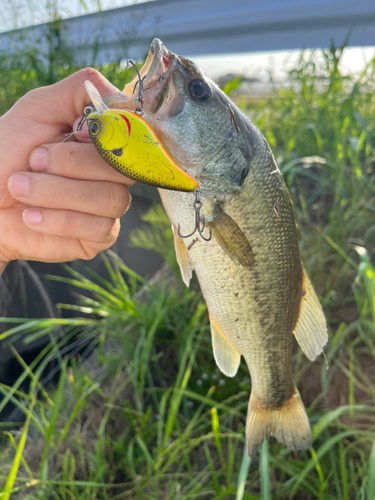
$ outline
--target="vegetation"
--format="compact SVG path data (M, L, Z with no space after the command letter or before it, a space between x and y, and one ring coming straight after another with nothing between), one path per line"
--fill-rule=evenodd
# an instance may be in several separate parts
M58 0L46 0L46 10L50 11L51 22L43 26L38 32L38 37L27 31L15 32L12 44L13 53L0 52L0 116L6 112L15 102L31 89L56 83L72 74L81 68L73 54L66 39L66 35L61 15L60 4ZM129 47L136 35L131 31L122 37L121 44L123 51L116 61L110 64L97 64L97 48L101 40L101 33L91 33L90 44L93 48L90 59L86 65L92 65L116 86L122 87L135 76L133 68L128 70L122 62L126 60ZM17 7L13 6L15 19L17 16ZM31 3L30 9L39 7ZM81 5L85 6L85 2L80 0ZM100 11L100 0L97 1Z
M342 50L333 48L308 57L302 53L297 69L290 74L290 88L277 88L267 102L246 110L268 139L294 199L303 259L326 312L330 337L324 357L310 364L297 347L293 359L295 378L307 407L314 434L314 447L304 452L291 452L272 439L263 445L257 458L251 464L244 450L244 425L251 382L244 363L234 379L227 379L217 370L212 353L207 312L196 281L189 290L182 283L174 256L169 222L159 206L145 216L151 227L146 234L137 230L132 244L160 251L170 268L148 283L134 273L112 252L102 255L108 275L80 274L65 265L72 278L50 277L71 284L81 305L61 305L74 313L69 319L14 320L15 328L1 335L1 340L22 336L27 343L40 336L50 337L50 343L30 366L14 351L24 372L12 387L0 384L0 411L11 401L26 417L20 427L1 422L4 431L0 452L0 498L56 500L127 499L221 499L372 500L375 496L375 272L374 263L375 219L375 133L374 60L360 76L342 77L339 64ZM40 65L30 49L22 60L2 58L0 78L7 78L7 85L0 85L0 106L3 111L29 88L58 80L76 68L65 67L57 56L49 65ZM46 386L43 372L52 359L59 364L58 384ZM115 65L100 68L113 82L129 78Z

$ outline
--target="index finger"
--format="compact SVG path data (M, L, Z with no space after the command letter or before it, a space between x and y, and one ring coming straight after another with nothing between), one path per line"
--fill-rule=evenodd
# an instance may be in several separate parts
M29 159L29 164L32 171L48 173L74 179L86 180L109 181L121 183L129 187L136 182L126 177L118 172L106 163L96 150L92 143L81 143L73 141L60 144L45 144L31 152Z

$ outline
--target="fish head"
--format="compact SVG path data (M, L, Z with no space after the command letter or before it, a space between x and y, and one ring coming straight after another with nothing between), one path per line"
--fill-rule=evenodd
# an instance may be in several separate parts
M226 154L233 145L233 136L238 135L239 129L234 123L233 104L210 78L206 76L195 63L168 50L158 38L152 42L145 64L139 72L143 83L143 117L153 129L170 155L177 164L200 182L210 178L224 178L220 169L230 169L231 165L227 163L220 165L215 159ZM126 85L123 93L126 97L115 96L104 100L106 106L134 110L135 100L140 97L139 90L139 76Z

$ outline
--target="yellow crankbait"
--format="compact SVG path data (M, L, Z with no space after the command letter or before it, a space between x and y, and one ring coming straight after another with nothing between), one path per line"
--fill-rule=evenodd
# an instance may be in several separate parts
M134 180L157 187L180 191L193 191L199 186L198 182L178 166L169 156L153 131L146 121L136 113L123 110L108 109L101 100L96 88L91 84L96 93L90 88L90 96L97 110L86 116L90 136L97 150L106 162L121 173Z

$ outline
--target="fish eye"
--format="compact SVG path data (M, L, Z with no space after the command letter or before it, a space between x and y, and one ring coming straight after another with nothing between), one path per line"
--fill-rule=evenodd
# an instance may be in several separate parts
M96 121L92 121L94 122L91 122L89 129L90 134L94 136L98 134L99 132L99 125Z
M203 102L207 100L211 96L211 92L210 88L208 84L202 80L198 79L192 79L189 83L187 89L190 97L193 101L198 102Z

